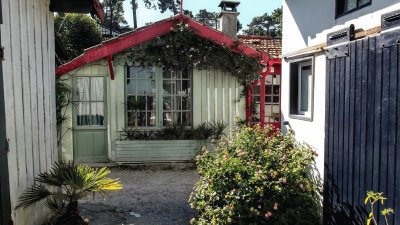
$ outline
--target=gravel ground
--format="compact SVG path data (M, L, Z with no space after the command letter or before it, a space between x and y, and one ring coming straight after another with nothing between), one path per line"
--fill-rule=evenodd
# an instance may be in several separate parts
M80 206L81 214L90 220L90 225L185 225L189 224L190 219L196 216L196 212L188 205L188 200L194 184L198 178L196 171L192 169L182 170L153 170L149 169L141 170L136 170L129 168L113 168L109 177L119 178L124 185L124 189L120 191L110 192L110 196L104 199L98 196L94 198L88 198L81 201Z

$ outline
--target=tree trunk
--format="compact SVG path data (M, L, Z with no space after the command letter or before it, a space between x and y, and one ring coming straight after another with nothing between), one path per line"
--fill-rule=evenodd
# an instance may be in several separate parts
M132 7L133 17L134 29L137 29L137 7L136 0L131 0Z
M66 209L65 214L64 214L56 219L54 223L51 224L58 225L85 225L89 224L89 221L84 219L79 213L78 202L79 201L73 201L68 204Z
M73 201L69 203L66 210L66 214L69 215L73 216L78 215L79 215L78 201Z

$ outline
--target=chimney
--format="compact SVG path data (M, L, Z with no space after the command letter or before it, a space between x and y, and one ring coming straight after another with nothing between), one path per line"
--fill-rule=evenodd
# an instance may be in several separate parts
M239 11L238 13L237 8L240 3L241 2L235 1L222 0L219 6L221 8L221 12L219 16L220 18L220 28L222 32L226 35L231 37L232 38L237 39L237 26Z

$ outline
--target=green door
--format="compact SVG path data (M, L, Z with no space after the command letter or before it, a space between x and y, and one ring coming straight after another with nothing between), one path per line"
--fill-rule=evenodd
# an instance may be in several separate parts
M73 128L74 162L104 162L108 160L107 154L108 144L107 140L106 103L105 78L99 76L83 77L74 77L74 101L73 120L74 126Z

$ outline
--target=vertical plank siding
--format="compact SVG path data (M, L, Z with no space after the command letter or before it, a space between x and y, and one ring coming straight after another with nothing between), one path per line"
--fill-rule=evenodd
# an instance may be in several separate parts
M242 119L244 118L245 108L244 101L238 102L234 102L239 98L243 88L232 75L216 70L195 70L193 74L193 109L194 127L204 122L219 121L223 121L229 124L229 126L234 127L235 123L235 118L238 117Z
M11 206L14 209L21 194L27 187L33 184L33 177L40 172L46 171L57 158L55 110L55 87L54 40L53 15L49 10L49 0L2 0L3 25L1 25L1 34L2 44L5 48L5 59L3 65L5 97L6 135L10 142L10 151L8 155ZM47 213L41 204L26 210L12 210L12 217L14 224L23 225L32 225L41 224Z
M350 56L331 59L327 59L327 82L326 105L327 113L325 131L325 163L324 224L340 225L353 224L365 224L368 210L364 203L367 191L382 192L389 198L384 206L376 208L375 212L378 216L383 208L393 208L396 214L389 219L389 225L400 225L400 164L400 102L400 51L398 45L382 46L383 38L379 35L349 43ZM378 223L384 223L384 218L380 217Z

